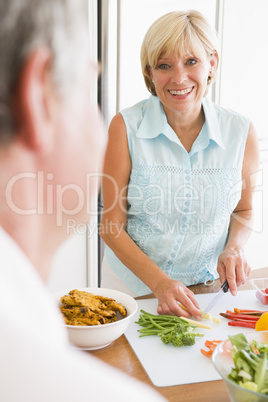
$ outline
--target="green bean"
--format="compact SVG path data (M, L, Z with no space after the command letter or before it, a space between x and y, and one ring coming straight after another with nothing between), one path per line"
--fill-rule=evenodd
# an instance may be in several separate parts
M166 334L170 332L179 324L188 327L189 325L183 320L178 317L169 315L154 315L143 310L141 312L139 319L136 323L144 328L138 330L140 337L146 336L157 335L161 335Z

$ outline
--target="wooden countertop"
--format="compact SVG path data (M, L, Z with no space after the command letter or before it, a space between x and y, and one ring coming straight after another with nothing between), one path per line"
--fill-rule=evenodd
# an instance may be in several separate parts
M147 374L128 342L124 335L122 336L104 349L88 352L104 361L141 381L150 385L160 393L166 397L168 401L175 402L179 400L184 402L193 401L203 402L214 401L220 402L229 401L229 398L223 380L189 384L167 387L157 387L153 385ZM195 294L214 293L220 289L220 283L218 279L213 285L209 286L202 284L189 287ZM260 269L251 272L249 279L254 278L268 277L268 267ZM245 285L240 286L239 290L247 290L252 288L248 281ZM145 297L152 297L150 294Z

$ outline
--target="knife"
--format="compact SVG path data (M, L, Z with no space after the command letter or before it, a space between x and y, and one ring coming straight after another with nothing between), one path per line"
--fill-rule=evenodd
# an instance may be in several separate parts
M210 302L204 311L202 315L203 316L209 312L214 306L222 297L228 290L229 289L229 285L227 281L228 280L226 280L221 287L220 291L219 291L216 295Z

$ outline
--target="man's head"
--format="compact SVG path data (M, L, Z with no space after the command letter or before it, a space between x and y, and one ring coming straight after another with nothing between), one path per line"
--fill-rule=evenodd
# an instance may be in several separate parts
M59 91L65 93L75 85L84 61L87 56L85 49L87 37L87 14L86 1L81 0L77 2L70 0L42 1L20 0L0 1L0 51L1 55L0 72L0 138L12 138L18 124L12 110L12 106L21 70L25 62L31 53L42 46L51 51L49 65L51 78Z
M97 78L97 70L89 56L89 45L88 12L86 0L0 0L0 153L2 177L0 184L6 208L0 208L0 224L11 227L10 222L5 225L6 220L23 222L41 222L44 228L51 228L51 232L66 234L66 222L71 216L78 223L88 220L87 213L90 213L91 199L97 191L96 180L92 180L92 174L97 175L101 169L105 143L102 122L95 105L91 104L93 85Z

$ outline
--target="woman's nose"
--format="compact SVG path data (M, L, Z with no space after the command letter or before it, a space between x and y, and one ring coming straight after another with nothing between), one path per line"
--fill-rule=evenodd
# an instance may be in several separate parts
M173 70L172 82L179 84L183 83L186 79L187 77L187 73L186 69L182 66L178 66Z

